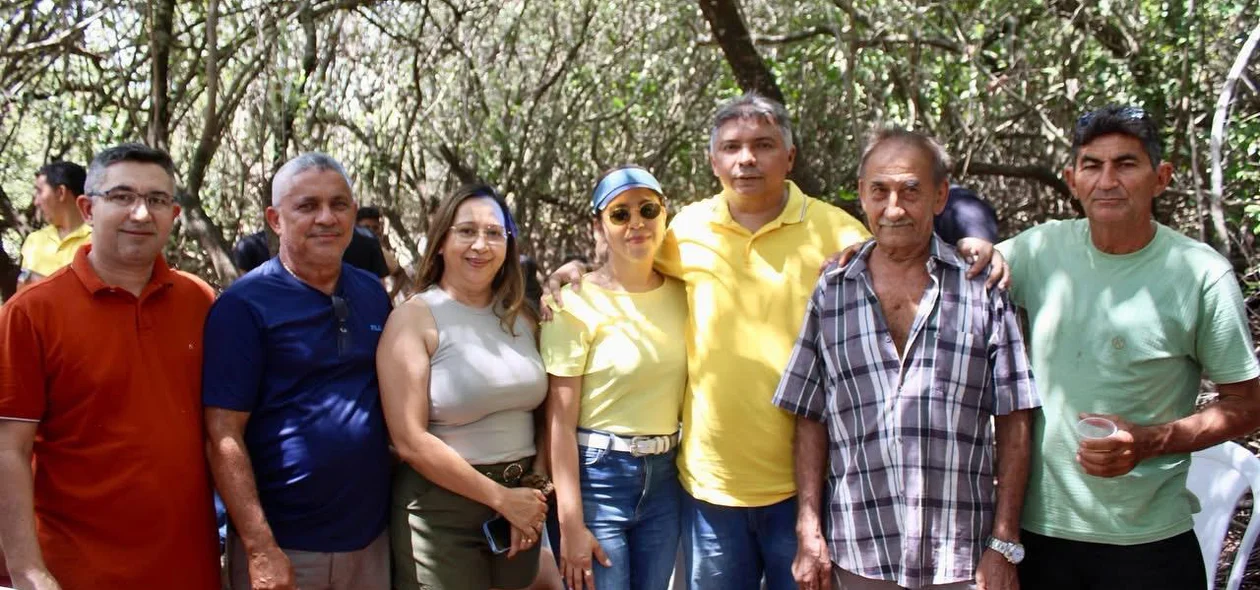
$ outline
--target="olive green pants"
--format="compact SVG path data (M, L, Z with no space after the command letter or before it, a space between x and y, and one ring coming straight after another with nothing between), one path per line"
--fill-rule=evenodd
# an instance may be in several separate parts
M539 543L509 559L506 554L492 554L481 525L497 515L493 509L434 484L407 465L402 463L395 471L390 524L391 543L394 561L394 590L487 590L491 588L510 590L529 586L537 576L539 563ZM474 466L496 482L516 488L520 475L531 468L531 457L511 463Z

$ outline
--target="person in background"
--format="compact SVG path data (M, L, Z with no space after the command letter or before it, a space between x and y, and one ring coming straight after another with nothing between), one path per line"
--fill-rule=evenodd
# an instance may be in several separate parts
M542 329L540 347L549 376L547 411L560 531L560 568L571 590L665 590L673 572L680 533L679 514L681 495L675 462L682 400L687 378L684 334L687 320L686 293L682 282L653 270L653 261L666 236L665 201L661 185L646 169L626 165L603 174L597 182L592 197L593 227L607 245L607 261L584 279L585 287L579 294L566 287L566 303Z
M405 290L409 282L406 270L402 267L385 234L382 214L379 208L372 206L364 206L359 209L356 215L356 226L372 233L379 243L388 273L383 279L386 288L392 301L399 292Z
M79 247L90 242L92 229L90 224L85 223L76 201L84 191L86 172L80 165L69 162L57 161L45 165L38 170L34 184L34 204L47 225L27 236L21 248L21 259L18 290L50 275L73 260Z
M540 308L542 293L542 288L539 276L540 269L537 263L533 257L521 254L520 259L521 268L524 282L525 296L525 301L533 310L537 314Z
M978 239L994 245L998 240L998 221L993 207L976 193L970 189L959 185L950 185L948 193L948 197L943 210L934 217L934 231L945 243L953 245L961 242L966 246L964 240Z
M175 200L174 164L165 152L135 143L103 149L92 161L77 204L82 217L93 226L93 243L79 248L72 263L19 293L0 310L0 540L15 587L26 589L131 590L142 588L219 590L219 568L210 481L206 464L200 399L203 326L215 293L201 280L168 267L161 253L181 209Z
M398 307L386 323L376 360L389 435L402 461L395 472L390 530L394 559L394 588L401 590L512 590L531 586L540 570L539 546L546 513L545 493L529 484L541 485L546 472L545 442L535 424L535 411L546 397L546 377L536 343L536 321L525 302L516 232L504 201L487 185L463 185L438 205L419 273L419 293ZM485 532L501 516L510 532L495 548Z

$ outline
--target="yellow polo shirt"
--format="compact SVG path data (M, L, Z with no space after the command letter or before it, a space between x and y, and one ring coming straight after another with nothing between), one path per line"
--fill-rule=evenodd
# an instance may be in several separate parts
M21 268L46 278L62 267L71 263L80 246L90 243L92 230L90 225L84 223L70 233L63 240L59 235L58 229L54 225L50 224L28 235L21 248Z
M683 208L671 222L664 245L657 257L657 269L684 281L688 303L688 380L682 415L682 444L678 462L681 484L693 497L717 505L745 507L769 506L795 494L792 448L795 418L770 403L802 324L808 299L818 280L820 266L828 256L869 237L863 224L837 207L805 195L790 181L788 202L779 217L753 233L732 220L725 196L720 194Z

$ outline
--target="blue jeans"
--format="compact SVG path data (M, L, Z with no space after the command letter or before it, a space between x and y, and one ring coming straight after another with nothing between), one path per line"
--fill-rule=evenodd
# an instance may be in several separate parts
M676 451L637 457L625 452L579 446L580 482L585 524L600 544L612 563L611 568L593 562L594 581L598 590L666 590L674 567L679 539L679 509L682 495L675 464Z
M767 590L796 590L797 586L792 576L791 565L796 553L797 541L795 532L797 505L795 497L765 507L728 507L711 504L694 498L684 492L682 515L683 541L686 547L685 558L689 590L759 590L764 575Z

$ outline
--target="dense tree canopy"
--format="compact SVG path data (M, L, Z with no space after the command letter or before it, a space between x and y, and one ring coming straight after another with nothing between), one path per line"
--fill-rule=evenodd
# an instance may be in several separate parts
M591 0L346 0L262 1L21 0L0 5L0 247L1 287L10 288L20 239L39 225L30 196L34 171L46 161L63 157L84 163L102 146L134 138L168 148L177 160L184 216L167 254L173 262L221 286L236 277L227 253L236 238L259 229L272 173L288 158L307 150L327 151L348 165L359 200L387 211L390 239L408 264L435 200L460 181L482 177L505 193L524 232L524 249L549 269L566 253L590 248L586 197L600 170L632 161L657 172L675 204L706 196L717 190L705 156L709 116L718 101L749 88L782 97L796 119L801 155L794 177L821 198L852 206L857 156L865 130L879 122L914 126L937 135L957 158L956 180L974 186L995 203L1006 235L1043 220L1077 215L1059 173L1067 158L1069 129L1082 109L1116 101L1140 103L1162 123L1178 178L1157 207L1160 219L1229 253L1253 293L1259 280L1253 245L1260 225L1260 96L1255 87L1260 51L1244 51L1260 30L1260 7L1251 0L967 1L941 3L912 0L725 0L612 2ZM1221 162L1219 195L1212 190L1214 128ZM1222 89L1232 89L1219 112Z

